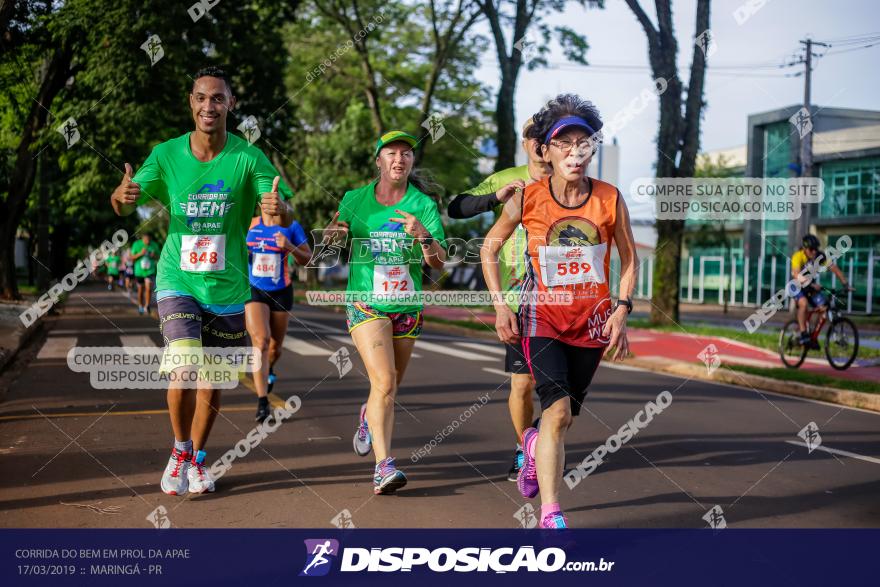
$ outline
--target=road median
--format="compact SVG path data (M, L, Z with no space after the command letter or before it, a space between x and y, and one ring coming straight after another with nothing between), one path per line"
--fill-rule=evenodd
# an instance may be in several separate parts
M625 364L635 367L696 379L742 386L800 397L834 403L846 406L880 412L880 394L875 394L777 379L730 369L723 366L713 370L708 369L704 364L653 358L640 358L636 357L626 360Z

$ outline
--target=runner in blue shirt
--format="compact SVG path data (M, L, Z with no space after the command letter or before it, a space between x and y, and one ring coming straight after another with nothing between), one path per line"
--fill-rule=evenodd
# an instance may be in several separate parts
M260 371L253 374L258 400L257 421L262 422L270 415L268 397L276 378L272 367L280 356L293 302L292 282L289 267L289 259L291 254L298 264L306 264L312 255L306 235L301 225L295 221L288 227L273 225L271 216L261 215L253 218L246 238L249 255L249 280L251 288L251 298L245 305L246 326L253 346L261 350L263 358Z

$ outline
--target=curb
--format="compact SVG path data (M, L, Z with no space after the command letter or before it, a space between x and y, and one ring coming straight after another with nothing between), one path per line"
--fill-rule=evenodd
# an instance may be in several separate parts
M45 316L41 316L34 324L27 328L23 328L19 325L15 326L10 333L4 336L4 342L8 343L11 345L0 347L0 374L2 374L14 361L21 349L28 345L32 340L45 330Z
M798 397L828 402L851 407L880 412L880 395L806 384L798 382L787 382L771 378L725 369L718 369L710 375L704 366L680 361L661 361L634 358L626 360L624 364L656 371L702 380L750 387Z

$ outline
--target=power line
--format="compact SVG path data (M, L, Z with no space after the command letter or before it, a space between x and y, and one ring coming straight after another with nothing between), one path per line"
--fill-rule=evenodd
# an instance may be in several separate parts
M826 39L824 42L837 45L851 43L857 43L862 42L867 39L872 39L880 36L880 32L875 32L871 33L867 33L851 36Z

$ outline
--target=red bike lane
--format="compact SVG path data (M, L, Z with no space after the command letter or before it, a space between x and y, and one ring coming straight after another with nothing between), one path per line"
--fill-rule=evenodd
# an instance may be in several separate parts
M701 355L708 357L715 354L722 364L732 364L766 368L785 368L776 352L722 337L688 333L685 325L682 332L657 331L637 328L627 328L631 352L638 358L690 362L703 362ZM823 349L810 351L800 369L828 376L852 380L877 381L880 377L880 363L858 358L849 369L842 371L832 368L827 361ZM432 306L425 309L426 318L435 317L443 319L479 322L494 326L495 318L493 313L458 307L442 307ZM820 344L824 344L824 332L819 336Z

